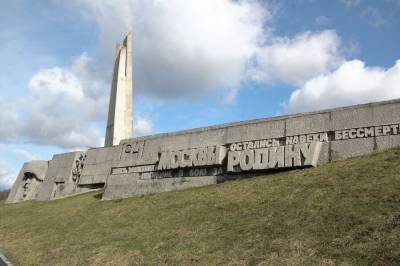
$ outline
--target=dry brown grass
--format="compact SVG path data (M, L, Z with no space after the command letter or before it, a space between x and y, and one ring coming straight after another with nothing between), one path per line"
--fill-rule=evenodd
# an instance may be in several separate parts
M400 148L385 152L335 163L313 169L300 170L229 182L219 185L113 201L99 201L94 193L50 202L30 202L8 205L0 204L0 250L17 265L168 265L315 265L392 265L400 263Z

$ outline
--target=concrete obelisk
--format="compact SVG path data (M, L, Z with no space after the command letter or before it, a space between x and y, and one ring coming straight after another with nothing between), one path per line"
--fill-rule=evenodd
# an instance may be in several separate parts
M131 138L133 134L132 88L132 34L128 33L122 44L118 44L116 50L116 55L112 82L107 125L105 143L106 147L117 145L123 139Z

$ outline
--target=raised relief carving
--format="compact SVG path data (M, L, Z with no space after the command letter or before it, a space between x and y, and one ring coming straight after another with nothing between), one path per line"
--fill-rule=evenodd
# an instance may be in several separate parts
M336 130L334 136L335 136L335 140L343 140L361 138L377 137L389 135L396 135L400 134L400 125L398 124L391 124L389 125L385 125L368 127L352 128L350 129Z
M312 166L316 166L317 165L322 143L320 142L313 142L311 143L306 143L290 145L275 147L252 150L236 151L238 150L228 152L227 172L238 172L256 170L263 170L281 168Z
M72 179L74 182L74 183L78 184L82 173L82 170L84 166L84 162L86 158L86 154L81 154L77 160L75 162L74 169L73 167L72 174Z
M191 149L180 151L169 152L169 151L161 153L157 170L167 170L181 168L189 168L194 167L205 166L222 165L224 159L226 155L226 147L222 146L211 146L211 147Z
M112 168L111 175L121 175L126 174L130 177L140 180L185 177L214 176L255 171L267 171L275 169L314 166L318 165L320 155L323 143L352 138L371 137L385 135L395 135L400 134L400 124L391 125L321 132L307 134L287 136L276 138L244 141L222 145L192 148L181 150L169 150L158 153L156 161L149 164L137 160L142 159L145 141L130 142L123 144L120 158L130 162L128 166Z
M24 173L22 189L22 199L26 199L27 200L31 199L38 185L42 182L35 174L29 172L25 172L27 173Z
M139 141L141 142L135 142L127 143L123 144L121 156L121 159L126 159L137 160L142 158L143 157L143 153L145 142L143 141Z

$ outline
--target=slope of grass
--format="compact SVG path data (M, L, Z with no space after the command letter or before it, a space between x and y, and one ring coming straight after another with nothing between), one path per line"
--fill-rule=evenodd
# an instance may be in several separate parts
M0 250L16 265L73 265L104 264L115 265L138 264L181 264L298 265L387 265L400 264L400 148L384 152L335 163L312 169L299 170L225 183L206 187L113 201L100 201L98 194L93 193L51 202L30 202L8 205L0 204Z

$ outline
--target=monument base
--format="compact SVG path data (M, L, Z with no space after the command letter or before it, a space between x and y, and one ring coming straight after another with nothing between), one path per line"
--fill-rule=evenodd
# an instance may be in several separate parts
M234 123L123 140L116 146L92 149L84 152L75 152L56 155L49 161L34 161L24 164L7 200L8 203L26 200L50 200L105 187L103 199L111 199L155 193L208 185L240 176L259 174L266 174L279 170L316 166L339 160L400 146L400 100L387 101L321 111Z

